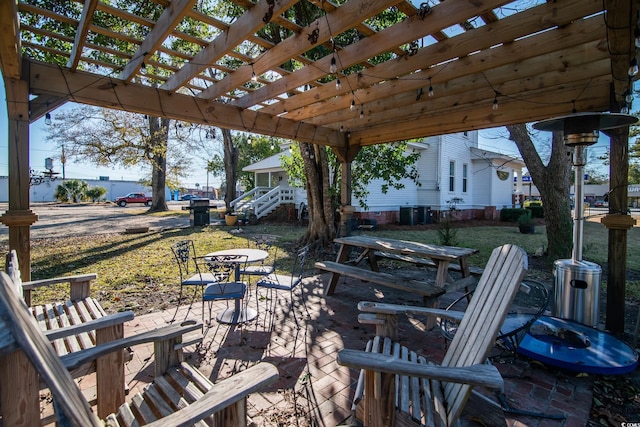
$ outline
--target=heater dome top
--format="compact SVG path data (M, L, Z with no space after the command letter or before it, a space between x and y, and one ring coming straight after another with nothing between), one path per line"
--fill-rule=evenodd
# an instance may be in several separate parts
M538 122L533 125L534 128L541 131L564 131L565 135L570 134L578 134L591 132L599 130L611 129L633 124L637 122L638 118L632 115L617 113L609 113L583 112L559 117Z

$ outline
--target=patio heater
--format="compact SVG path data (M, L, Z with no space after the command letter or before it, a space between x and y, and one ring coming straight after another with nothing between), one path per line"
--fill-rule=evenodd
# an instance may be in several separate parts
M601 267L594 263L582 260L582 255L584 228L584 169L587 159L587 147L596 143L599 135L599 130L610 129L629 125L637 121L636 117L624 114L592 113L576 113L571 115L535 123L533 128L543 131L563 131L565 145L573 149L572 161L575 171L575 202L573 226L573 245L572 258L556 260L554 264L555 292L552 308L552 315L565 319L572 320L594 327L599 323L599 292L601 273Z
M612 375L631 372L638 366L638 355L631 347L612 336L596 328L599 316L598 297L601 273L601 266L582 260L583 227L584 223L583 174L586 161L586 147L597 142L600 130L617 128L635 123L638 118L624 114L578 113L572 115L535 123L534 128L543 131L563 131L565 144L573 150L572 163L575 168L575 201L573 247L572 258L554 261L555 292L550 316L541 316L531 327L518 348L519 353L550 365L581 372Z

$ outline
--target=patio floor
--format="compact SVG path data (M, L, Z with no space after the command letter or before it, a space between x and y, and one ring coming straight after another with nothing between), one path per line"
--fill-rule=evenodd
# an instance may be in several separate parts
M291 313L289 293L281 291L275 298L259 298L259 315L255 320L241 325L229 326L214 322L211 328L206 329L203 344L197 348L194 344L186 349L186 359L214 381L231 375L261 361L267 361L277 366L281 379L262 392L250 395L248 414L254 426L332 426L349 423L350 410L357 372L337 365L335 361L336 352L344 347L362 349L372 333L372 327L358 325L356 304L362 300L382 300L395 303L420 304L420 299L409 294L376 286L353 279L341 279L335 295L326 297L322 294L328 275L314 275L303 281L304 304L300 304L300 288L295 292L296 309ZM519 357L494 360L506 382L505 394L509 405L520 410L567 416L563 421L507 414L508 426L585 426L588 421L592 398L592 379L551 368ZM439 362L446 349L446 343L438 330L425 331L419 318L401 322L401 338L404 343L420 352L432 361ZM152 345L135 347L133 358L125 367L130 396L152 378ZM139 316L125 326L125 336L164 325L173 316L173 310ZM90 376L81 380L81 386L89 398L95 398L94 378ZM201 303L197 301L187 318L201 320ZM247 304L256 309L256 296L253 288ZM184 319L187 306L179 308L178 319ZM226 306L225 302L217 302L213 314ZM474 414L468 413L464 416L473 425Z

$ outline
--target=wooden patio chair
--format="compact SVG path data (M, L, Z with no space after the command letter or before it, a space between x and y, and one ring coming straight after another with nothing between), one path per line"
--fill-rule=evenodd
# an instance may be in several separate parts
M13 357L17 354L25 354L27 363L32 364L50 390L59 425L80 427L101 426L135 426L140 425L159 426L215 425L246 426L246 398L249 394L278 379L278 369L267 363L261 363L214 385L192 366L182 362L182 348L189 343L182 343L182 335L187 332L200 329L201 325L195 323L188 326L173 325L71 354L61 360L29 314L23 301L16 296L15 285L3 271L0 275L0 351L6 370L20 370L24 363L18 364L20 360ZM69 365L82 364L86 360L127 346L154 341L155 380L143 392L132 397L131 402L121 405L116 414L106 415L105 425L96 416L80 390L73 381L67 369ZM6 411L3 421L4 425L21 426L39 425L38 392L25 387L20 376L14 376L10 383L5 376L0 376L0 384L4 387L11 387L14 392L13 400L0 402ZM32 407L35 399L35 415Z
M415 424L429 426L452 426L457 424L474 385L502 390L503 380L496 367L485 363L514 297L519 287L527 267L526 252L514 245L505 245L494 249L466 311L462 313L439 309L367 302L359 302L358 307L362 312L359 317L361 323L376 324L376 337L368 343L365 351L343 350L338 353L337 360L339 364L362 370L354 401L356 419L361 419L365 426L387 426ZM427 362L426 358L393 341L398 339L397 316L402 313L417 316L443 316L458 320L460 324L439 367Z
M123 323L134 319L134 313L130 311L107 315L98 301L90 296L90 284L98 277L95 273L51 278L22 282L19 261L15 250L11 250L6 257L6 270L16 288L17 295L23 299L30 313L51 343L57 355L61 357L71 353L91 348L98 344L122 338L124 334ZM97 406L114 409L124 402L125 392L124 388L125 380L124 364L129 355L129 351L124 350L109 354L73 369L71 374L74 379L96 372L98 378L97 399ZM37 290L68 283L67 300L32 304L32 293ZM0 394L13 392L0 389ZM117 392L112 391L118 386Z

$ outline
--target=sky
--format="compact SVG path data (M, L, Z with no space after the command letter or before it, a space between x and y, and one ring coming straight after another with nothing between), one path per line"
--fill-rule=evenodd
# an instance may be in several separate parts
M55 143L46 141L47 131L43 118L30 125L30 164L33 171L41 172L45 170L45 158L53 158L53 171L62 173L62 165L60 161L61 153ZM136 181L147 176L141 167L117 168L98 167L87 162L81 162L67 157L65 172L65 178L90 179L98 179L102 176L108 176L110 180L131 180ZM479 148L512 156L520 157L515 144L507 139L507 132L503 127L479 131ZM8 176L8 122L5 89L4 84L0 83L0 148L0 176ZM196 182L202 189L207 183L211 186L218 186L221 178L216 178L209 174L208 178L205 169L206 160L200 158L193 158L190 175L182 180L183 186L190 189L196 188ZM589 147L589 156L604 154L609 144L608 138L601 133L599 141L596 145ZM608 173L607 169L592 162L586 166L598 166L603 172ZM58 108L66 108L77 105L70 103ZM57 110L53 110L51 114L55 115ZM549 132L549 141L551 136Z

